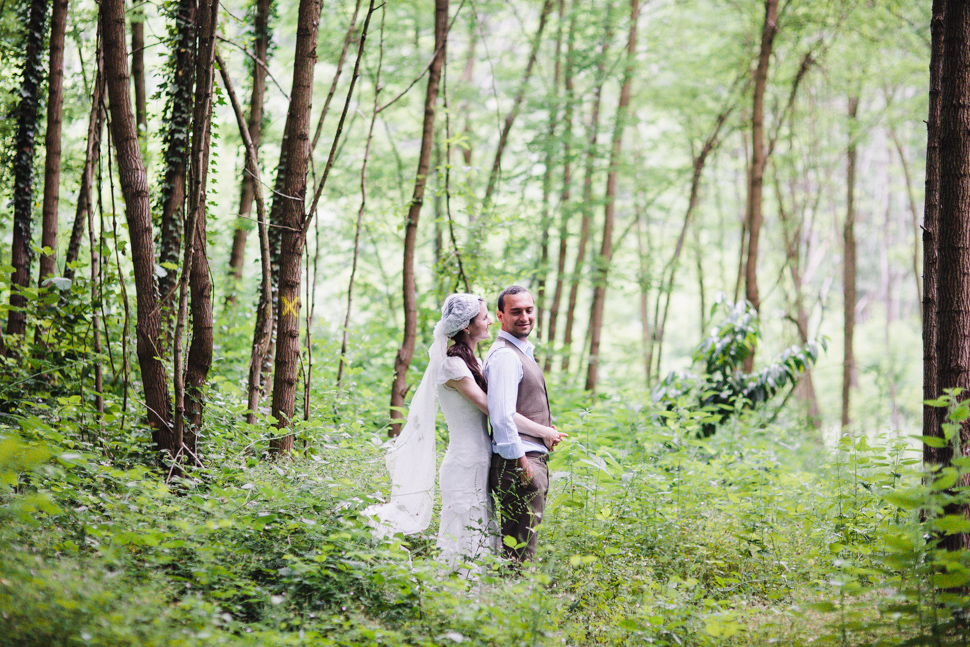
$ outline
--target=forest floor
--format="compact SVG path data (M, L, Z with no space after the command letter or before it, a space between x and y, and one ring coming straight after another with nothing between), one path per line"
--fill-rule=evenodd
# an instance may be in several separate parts
M137 446L137 429L114 441L111 460L97 444L35 417L0 432L0 481L13 487L0 508L0 645L664 645L967 644L949 619L966 597L936 592L933 586L962 586L970 577L965 553L944 558L924 540L916 509L932 509L934 491L920 485L920 456L896 437L845 439L835 448L822 448L811 431L757 425L754 419L725 424L708 440L696 437L703 416L686 411L662 412L612 402L567 413L561 424L573 434L551 461L552 485L537 562L516 577L484 564L481 576L463 579L434 560L435 519L425 535L375 542L359 511L387 489L379 437L362 419L309 421L300 431L312 450L289 461L268 462L255 449L268 428L239 426L232 413L210 409L211 432L206 438L206 465L166 484L143 451L120 454L117 448Z

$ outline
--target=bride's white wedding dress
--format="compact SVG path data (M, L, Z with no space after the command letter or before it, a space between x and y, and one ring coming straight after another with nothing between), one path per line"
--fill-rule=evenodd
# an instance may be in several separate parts
M442 503L437 544L445 561L453 566L459 561L476 558L485 554L496 554L498 534L495 527L491 499L488 492L488 476L491 457L491 444L488 434L487 416L459 392L446 384L448 380L474 379L466 363L460 357L445 357L440 367L436 382L438 398L449 432L449 444L440 468L439 481Z

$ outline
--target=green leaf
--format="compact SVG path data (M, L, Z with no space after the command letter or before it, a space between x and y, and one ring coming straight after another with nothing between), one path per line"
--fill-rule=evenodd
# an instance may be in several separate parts
M963 585L970 581L970 573L962 572L949 572L947 573L935 574L933 577L933 583L936 588L945 589L958 587Z
M946 515L937 519L933 520L932 525L936 528L943 531L947 534L965 533L970 532L970 521L961 515Z
M918 436L913 436L918 439L928 446L934 448L944 448L948 446L948 442L944 439L939 437L933 436Z

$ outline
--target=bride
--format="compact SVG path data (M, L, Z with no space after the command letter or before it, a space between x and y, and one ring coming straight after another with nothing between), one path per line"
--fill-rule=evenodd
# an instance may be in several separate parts
M378 517L376 532L381 536L395 533L412 534L423 531L430 523L434 497L435 457L435 420L439 401L448 427L449 444L439 472L442 500L441 519L436 543L445 561L454 568L459 561L477 558L486 553L497 554L497 531L487 486L492 444L488 432L486 395L487 387L480 363L473 352L478 343L489 338L490 315L483 299L475 295L459 293L450 295L442 307L442 316L435 326L428 367L411 402L405 427L393 443L386 458L392 484L390 503L368 507L364 514ZM560 437L554 428L540 425L516 413L515 421L520 430L542 438L551 446ZM454 341L449 349L447 339Z

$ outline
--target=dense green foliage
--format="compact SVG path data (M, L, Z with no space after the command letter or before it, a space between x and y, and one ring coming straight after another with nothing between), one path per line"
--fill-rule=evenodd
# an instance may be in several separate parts
M761 422L748 413L709 438L697 438L706 413L642 406L642 395L627 392L589 407L568 390L557 390L553 403L560 427L573 435L550 462L554 481L537 564L518 579L491 570L470 581L447 573L434 559L433 534L375 543L358 511L386 490L382 456L383 419L366 359L352 372L353 387L341 392L316 390L311 418L298 429L308 451L291 462L269 463L262 458L270 428L239 423L238 385L221 381L212 388L205 468L188 467L185 477L168 480L151 466L137 422L111 414L100 431L88 405L73 397L5 419L0 445L0 554L0 645L202 645L217 644L586 645L901 644L920 635L936 644L965 644L949 618L968 601L963 593L935 593L932 586L961 586L970 580L970 555L936 550L923 536L965 530L966 521L945 514L941 506L958 498L949 488L970 469L962 463L923 483L917 447L902 441L849 437L828 450L799 428ZM967 405L947 400L953 422L967 416Z

